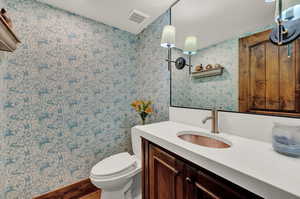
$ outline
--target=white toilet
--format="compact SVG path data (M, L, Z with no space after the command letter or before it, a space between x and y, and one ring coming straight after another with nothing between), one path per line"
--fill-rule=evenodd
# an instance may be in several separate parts
M95 165L92 169L90 173L90 180L94 185L102 190L101 199L141 199L141 182L140 177L141 169L141 144L140 137L136 135L132 135L133 150L134 154L133 156L126 152L117 154L109 157L101 161Z

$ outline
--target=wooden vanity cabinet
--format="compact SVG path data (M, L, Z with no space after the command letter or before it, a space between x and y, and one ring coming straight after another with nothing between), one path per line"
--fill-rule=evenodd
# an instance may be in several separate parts
M142 185L143 192L143 199L262 199L260 197L210 172L168 151L144 139L142 140L143 160L142 162L143 166L142 176L143 186Z

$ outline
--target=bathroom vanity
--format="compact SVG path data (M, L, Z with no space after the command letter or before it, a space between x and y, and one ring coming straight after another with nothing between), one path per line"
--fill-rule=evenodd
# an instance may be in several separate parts
M211 199L244 199L248 198L255 199L260 199L261 197L224 179L205 169L188 161L181 157L145 139L142 140L143 158L143 199L196 199L200 198Z
M142 147L142 151L139 155L142 160L143 199L179 199L183 198L192 199L196 198L221 199L249 198L253 199L257 198L276 199L295 199L300 198L300 189L299 191L300 177L297 173L299 171L300 159L287 157L279 154L273 150L271 143L260 141L226 133L221 129L221 133L217 135L213 135L209 130L193 125L189 125L178 122L170 121L143 126L137 126L132 129L132 133L141 137L140 141L133 143L133 148ZM184 140L180 139L180 132L199 132L199 135L217 139L230 145L230 148L210 148L191 143Z

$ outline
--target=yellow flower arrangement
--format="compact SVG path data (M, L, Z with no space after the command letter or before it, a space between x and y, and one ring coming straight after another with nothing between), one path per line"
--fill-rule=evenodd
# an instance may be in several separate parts
M141 117L143 126L145 123L145 121L148 115L150 115L152 112L153 114L152 103L151 101L138 100L136 100L132 102L131 105L139 114Z

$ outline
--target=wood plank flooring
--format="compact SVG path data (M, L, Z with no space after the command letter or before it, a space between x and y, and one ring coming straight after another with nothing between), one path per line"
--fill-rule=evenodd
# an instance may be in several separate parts
M101 195L101 190L100 190L91 183L89 179L86 179L79 182L66 186L61 188L42 195L40 196L35 197L32 199L100 199Z
M99 189L98 191L94 192L80 198L78 199L100 199L101 195L101 193Z

